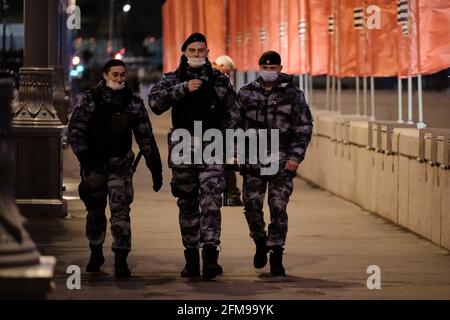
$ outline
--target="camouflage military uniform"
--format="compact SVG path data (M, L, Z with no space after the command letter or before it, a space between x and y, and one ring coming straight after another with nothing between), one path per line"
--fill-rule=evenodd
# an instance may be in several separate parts
M175 165L169 160L169 166L172 170L172 194L178 198L179 218L183 244L187 248L198 248L207 245L216 246L220 244L221 224L221 217L220 208L222 204L222 195L225 185L224 166L217 164L210 165L204 164L187 164ZM236 128L239 120L239 100L227 77L219 72L212 69L209 63L196 73L187 75L187 79L181 75L181 65L177 71L165 74L160 81L152 89L149 96L149 105L156 114L160 114L172 108L172 120L174 129L180 128L179 122L174 117L177 105L182 117L188 118L186 128L191 132L193 122L202 120L191 118L188 110L183 114L183 109L187 108L187 99L196 93L189 92L187 83L189 79L201 79L211 84L216 98L209 108L218 108L220 122L208 127L222 130L228 128ZM169 134L169 156L173 147L170 137L172 130ZM187 67L186 73L195 73ZM200 94L208 94L204 92Z
M107 223L105 213L106 203L108 197L111 214L110 223L113 240L112 249L131 251L130 206L133 200L133 186L132 182L133 172L132 166L134 155L131 149L131 132L133 132L140 149L151 172L153 177L161 175L162 167L159 151L154 138L150 121L142 100L136 96L126 87L129 99L123 99L123 89L120 94L106 87L103 80L95 89L82 94L80 101L76 106L69 122L69 142L80 163L81 182L79 186L79 194L87 209L86 235L91 244L95 246L102 245L105 239ZM110 118L103 114L98 114L102 108L106 109L122 106L126 119L119 134L125 134L124 147L118 151L110 152L119 141L115 139L114 133L124 120L118 117L112 125ZM108 126L112 126L113 136L102 136L107 129L112 129ZM105 127L99 127L94 119L104 121ZM93 139L99 135L97 145L93 144ZM98 127L96 133L90 132Z
M279 129L280 141L280 159L278 172L271 176L263 176L251 166L247 165L243 173L244 177L243 195L245 215L250 229L250 236L256 241L267 237L267 247L284 247L288 226L288 219L286 208L293 189L293 179L296 174L285 169L286 162L291 159L300 163L303 159L312 134L312 117L308 106L305 100L303 93L292 84L292 77L281 73L275 87L270 92L264 89L261 78L243 87L239 92L242 107L241 110L246 128L263 129ZM270 224L268 228L268 235L266 235L263 208L265 193L268 186L268 202L270 210Z

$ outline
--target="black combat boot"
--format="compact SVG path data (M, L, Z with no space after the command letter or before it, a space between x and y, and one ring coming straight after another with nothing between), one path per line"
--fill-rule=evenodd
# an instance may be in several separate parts
M115 265L114 263L115 271L115 276L119 278L126 278L130 277L131 273L128 267L127 262L127 257L129 252L126 250L114 249L116 250L113 250L115 254Z
M184 278L196 277L200 275L200 263L199 250L195 248L189 248L184 251L185 261L186 259L186 264L184 268L181 272L181 277Z
M102 246L102 245L95 246L95 245L90 244L90 248L91 252L90 259L86 267L86 272L91 273L100 272L100 267L104 264L105 260L103 255Z
M219 252L215 246L211 245L205 245L203 248L202 252L203 264L203 279L210 280L214 278L219 275L223 275L223 271L222 267L218 264L218 258Z
M254 256L253 263L255 268L260 269L265 267L268 261L267 256L268 250L266 244L266 238L262 238L262 239L255 240L256 248L256 252Z
M270 271L272 275L277 276L285 276L285 270L282 263L283 252L283 248L280 248L276 247L278 248L273 248L270 253Z

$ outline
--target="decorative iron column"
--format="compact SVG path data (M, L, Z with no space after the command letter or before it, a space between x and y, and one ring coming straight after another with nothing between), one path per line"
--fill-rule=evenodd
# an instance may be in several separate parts
M10 106L13 88L13 79L0 78L0 194L0 298L43 298L49 290L55 264L55 259L51 257L42 257L23 226L23 220L13 200L13 180L14 154L12 149L11 110Z
M57 42L59 37L51 36L55 31L55 22L57 15L54 11L59 9L54 2L59 0L24 0L24 16L25 32L24 55L24 67L20 69L19 104L13 112L13 124L16 150L16 202L24 216L65 216L67 212L67 204L62 195L62 123L55 108L55 86L58 82L59 77L55 77L55 69L48 64L54 61L56 55L48 53L58 47L53 44L49 47L49 38Z

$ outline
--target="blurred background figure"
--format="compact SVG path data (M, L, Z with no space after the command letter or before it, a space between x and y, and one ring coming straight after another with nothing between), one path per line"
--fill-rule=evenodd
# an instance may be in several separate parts
M232 84L234 85L234 80L235 64L233 60L230 56L224 55L222 55L217 58L213 63L213 67L229 77Z
M231 206L243 206L243 203L241 199L241 192L237 185L236 172L232 170L228 170L226 175L227 183L227 187L225 191L228 195L226 198L228 202L224 205ZM213 63L213 67L229 77L230 81L234 87L234 80L235 64L232 58L226 55L222 55L217 58Z

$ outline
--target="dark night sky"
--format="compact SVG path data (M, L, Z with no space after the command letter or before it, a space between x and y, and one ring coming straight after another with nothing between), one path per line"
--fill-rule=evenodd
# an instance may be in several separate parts
M161 38L161 7L164 0L133 0L129 1L123 0L115 0L115 10L114 25L116 30L120 28L122 16L126 16L125 29L134 38L142 38L146 35L152 35L157 38ZM79 0L77 3L81 10L82 21L81 19L82 28L80 35L84 37L107 37L108 33L109 0ZM128 2L131 3L132 8L128 13L124 14L122 10L123 5Z
M123 16L122 7L127 2L131 3L132 7L131 11L126 14L127 18L125 26L125 31L129 33L133 39L141 39L148 34L160 39L162 30L161 11L161 7L164 0L115 0L115 8L114 27L119 31L121 24L121 16ZM109 0L78 0L77 3L81 10L81 26L80 35L84 37L107 37L108 33ZM8 13L8 21L14 23L19 23L23 21L23 0L6 0L9 6Z
M115 0L114 17L114 34L116 39L123 39L127 48L138 54L142 49L142 44L144 39L150 37L161 38L162 34L162 24L161 7L165 0ZM99 40L106 40L108 37L109 13L109 4L110 0L77 0L77 4L80 8L81 12L81 30L76 31L73 36L77 37L80 36L84 38L95 38ZM9 23L23 23L23 0L3 0L8 4L7 19ZM125 3L131 3L131 10L127 13L123 13L122 8Z

